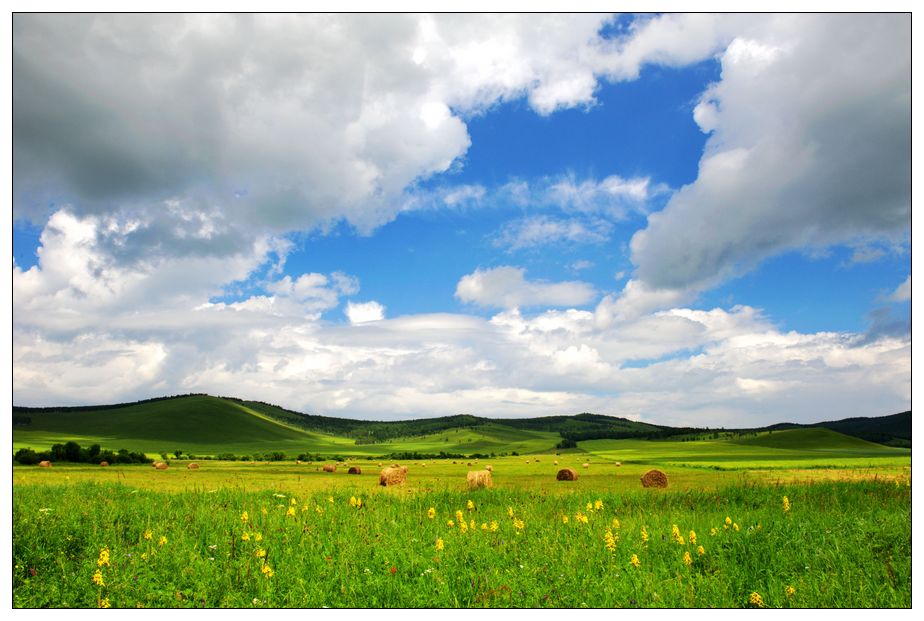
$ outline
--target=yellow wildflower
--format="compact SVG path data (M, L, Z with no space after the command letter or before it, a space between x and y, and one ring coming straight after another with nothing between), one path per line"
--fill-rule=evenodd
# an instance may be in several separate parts
M427 512L427 514L428 518L432 519L436 516L436 511L434 507L430 507Z
M454 522L453 520L449 520L447 521L447 525L449 528L453 528L454 526Z
M688 566L692 565L692 558L689 552L690 551L685 551L683 557L683 561L686 566Z
M510 518L513 518L514 516L514 510L512 506L510 506L507 511Z
M242 541L248 541L250 540L250 536L248 532L246 531L244 531L241 537Z
M689 541L691 545L696 545L697 542L696 535L695 531L691 530L689 533Z
M168 541L167 537L165 536L161 536L158 542L158 545L161 546L165 545Z
M619 520L619 519L614 517L612 520L611 524L614 529L619 529L621 528L621 524Z
M569 517L566 515L562 515L562 520L563 524L567 524L569 521Z
M464 522L464 516L461 510L457 510L455 513L456 521L462 523L460 522Z
M597 499L594 503L594 510L599 511L603 510L603 503L601 499Z
M580 512L575 513L575 520L580 523L587 524L588 520L587 516Z
M357 498L356 500L355 496L351 496L349 503L351 507L356 507L357 505Z
M640 561L637 555L636 554L632 554L630 561L630 562L634 567L639 568L640 566Z
M488 524L486 523L482 523L480 528L481 528L482 531L487 531L488 529Z
M586 509L588 512L593 511L593 503L589 502L586 505Z
M258 542L262 541L263 538L261 533L257 532L254 536L254 540Z
M756 592L752 592L749 597L748 602L751 606L760 608L764 608L764 602L761 596Z
M247 511L244 511L241 515L240 520L241 518L242 523L246 524L249 520L249 516Z
M142 560L147 561L149 557L147 552L145 552L141 554L141 556Z
M144 533L143 538L146 540L151 540L153 535L152 531L150 529L146 529Z
M262 548L259 547L255 550L254 555L258 558L264 558L266 555L266 551Z
M716 536L718 531L716 531L718 530L714 527L710 529L710 535L712 536Z
M470 512L471 511L475 509L475 506L472 500L469 499L467 502L467 508Z
M490 525L490 530L491 532L495 532L498 530L499 526L497 521L493 519Z
M329 503L333 504L335 502L333 496L329 496L328 501Z
M104 609L109 609L111 605L108 597L104 598L99 601L99 608Z
M732 522L731 518L727 516L725 519L725 524L729 526L733 523Z
M296 505L297 503L297 501L295 497L291 497L293 498L290 498L290 505Z
M518 518L516 518L512 521L514 526L518 531L523 529L525 526L524 521Z
M264 563L261 568L262 574L267 578L272 578L274 575L274 571L269 564Z
M784 496L783 499L783 511L784 513L788 513L790 511L791 507L790 500L789 502L788 496Z
M785 591L788 597L792 597L795 593L795 589L791 585L787 585L785 589Z
M463 520L459 522L459 528L460 532L465 533L468 531L468 524Z
M705 550L703 546L701 545L697 547L697 554L701 556L705 554Z
M92 579L94 584L101 587L106 585L105 584L102 573L100 569L97 569L93 575Z
M606 549L611 552L615 552L616 548L616 540L611 530L607 529L604 536L605 545Z
M474 520L471 520L469 524L469 526L470 530L475 531L476 529L476 525Z
M291 506L287 509L286 516L289 517L294 517L296 514L295 508Z
M106 566L110 566L110 552L108 546L104 546L100 551L99 556L97 563L98 567Z
M642 526L640 531L641 537L643 543L647 543L649 539L649 536L647 530L645 526Z
M740 528L738 524L736 523L733 524L733 529L737 532L741 531L740 530Z
M323 514L324 510L319 506L317 504L315 509L317 514Z
M268 515L268 510L265 508L267 507L261 507L261 513L264 515Z
M437 538L435 546L437 551L442 551L444 548L444 543L442 539L441 538Z

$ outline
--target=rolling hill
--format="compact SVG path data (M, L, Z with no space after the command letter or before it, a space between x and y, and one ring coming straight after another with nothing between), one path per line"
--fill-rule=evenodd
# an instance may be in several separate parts
M877 428L877 418L849 419L824 423L822 428L785 424L762 430L723 431L721 438L711 430L666 427L588 413L512 420L463 415L418 420L385 422L307 415L260 402L197 394L104 406L41 408L13 407L14 449L25 447L41 450L72 440L84 446L96 443L113 450L122 448L154 454L181 450L187 454L212 455L229 452L238 455L262 455L271 451L284 452L291 457L303 453L334 455L381 456L400 454L452 455L534 453L570 450L610 453L618 442L621 455L613 459L625 459L640 446L645 447L640 458L654 454L670 457L675 445L684 445L684 462L696 461L699 454L708 462L720 462L741 452L776 455L781 451L833 451L839 454L868 456L890 451L886 447L836 432L869 433ZM883 435L894 438L906 433L910 443L910 412L883 418Z

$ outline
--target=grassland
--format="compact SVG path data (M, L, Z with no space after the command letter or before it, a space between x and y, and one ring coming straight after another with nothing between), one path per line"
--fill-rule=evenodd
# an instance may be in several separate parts
M908 607L911 601L910 492L906 480L768 485L739 484L708 490L652 490L610 491L583 477L574 485L559 482L557 493L505 487L463 493L455 484L431 489L380 489L348 475L328 475L329 489L293 493L283 479L272 489L250 491L231 486L174 493L112 483L76 483L16 486L13 519L13 600L16 607L500 607Z
M199 461L199 470L186 469L187 461L173 459L167 471L136 465L55 464L52 468L15 465L13 472L13 606L18 607L707 607L909 607L911 603L910 451L874 444L825 429L795 429L713 440L588 440L571 449L555 452L556 433L488 423L373 444L292 427L244 405L204 397L183 399L185 427L175 430L176 403L162 402L120 410L37 414L29 428L14 430L15 445L40 448L68 440L156 453L178 449L199 454L289 452L286 462ZM402 460L410 471L406 484L389 489L378 486L379 455L400 451L442 452L509 454L489 459ZM300 452L353 455L333 473L322 472L321 462L296 464L292 458ZM468 491L465 473L492 464L494 488ZM639 477L653 466L669 474L669 489L641 489ZM565 465L579 470L577 482L557 482L554 474ZM360 466L362 474L348 475L346 465Z

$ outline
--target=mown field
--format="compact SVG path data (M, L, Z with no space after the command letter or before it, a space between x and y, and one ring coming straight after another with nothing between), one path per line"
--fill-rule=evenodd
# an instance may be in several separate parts
M51 468L13 466L13 607L438 607L886 608L911 606L911 517L910 450L886 447L824 429L798 429L711 440L592 440L556 453L557 434L489 424L364 446L348 438L303 431L208 396L174 403L152 403L113 411L34 414L30 429L14 429L14 445L40 449L68 440L147 452L153 456L178 449L199 454L288 452L289 460L280 462L198 460L199 470L187 469L188 460L172 460L165 472L143 465L54 464ZM385 489L377 484L384 454L401 451L436 452L507 453L507 457L400 460L409 469L406 483ZM352 455L333 473L322 472L322 462L296 464L293 457L301 452ZM492 464L493 488L468 490L465 474ZM642 489L639 478L652 467L668 474L668 489ZM554 474L566 465L579 471L578 481L558 482ZM346 474L349 464L363 469L360 475Z
M56 465L51 469L15 466L13 500L13 595L15 607L677 607L906 607L911 605L910 471L907 464L872 468L766 468L727 470L663 466L670 478L669 489L642 489L638 478L650 465L593 461L584 469L578 462L587 454L493 459L495 488L467 491L464 475L488 462L410 461L408 482L395 488L378 486L378 462L358 459L362 475L320 472L318 464L205 462L194 472L175 460L166 472L143 466ZM553 474L563 465L576 466L581 476L576 482L557 482Z

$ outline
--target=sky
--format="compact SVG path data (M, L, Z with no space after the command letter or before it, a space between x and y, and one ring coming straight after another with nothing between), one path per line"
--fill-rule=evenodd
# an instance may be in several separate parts
M12 375L14 404L28 406L102 404L197 392L265 401L308 413L386 421L467 413L496 418L592 412L669 425L744 427L890 414L911 408L911 20L908 14L699 14L651 15L541 14L467 15L221 15L17 14L13 16Z

